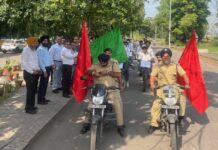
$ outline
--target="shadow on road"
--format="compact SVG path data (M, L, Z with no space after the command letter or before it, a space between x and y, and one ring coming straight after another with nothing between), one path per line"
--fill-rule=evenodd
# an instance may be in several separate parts
M142 93L142 89L140 77L137 76L137 71L135 70L130 72L130 87L125 90L122 94L122 97L124 105L124 111L125 119L126 131L128 135L127 138L122 138L118 135L117 130L115 123L109 124L104 128L102 141L98 150L107 150L124 149L128 145L129 147L129 141L134 141L135 139L139 139L145 141L152 141L146 149L152 150L161 148L159 143L166 143L165 146L170 144L170 137L167 137L165 133L166 132L162 133L158 131L151 135L147 135L147 130L149 125L150 107L153 97L150 92ZM82 126L83 111L86 107L87 103L78 104L72 101L61 113L50 125L42 131L44 136L39 135L38 139L29 146L24 150L39 150L37 149L44 150L50 149L57 150L62 149L66 150L70 149L77 150L84 150L89 149L90 137L90 132L84 135L80 135L80 130ZM197 138L198 140L199 148L201 149L202 136L204 132L206 126L209 122L209 119L206 113L199 115L190 104L188 101L186 114L185 125L182 130L182 136L179 137L180 146L185 144L192 139ZM208 88L208 94L210 102L210 107L218 108L218 103L216 102L217 96L211 93L216 93L215 87L217 83L214 80L218 78L217 74L209 72L205 72L205 78L206 84ZM190 132L189 129L192 124L201 124L199 131L194 134L187 140L182 142L183 136ZM43 145L40 148L39 145ZM209 80L213 79L213 81Z

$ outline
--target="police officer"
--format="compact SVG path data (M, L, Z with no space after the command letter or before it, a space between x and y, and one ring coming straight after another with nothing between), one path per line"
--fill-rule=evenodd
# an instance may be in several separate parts
M109 57L109 61L113 63L115 63L119 65L119 62L115 59L114 59L110 56L112 56L112 49L111 48L108 48L104 49L104 54L108 55Z
M162 62L159 64L154 66L152 70L150 81L151 90L155 88L155 83L156 79L159 87L160 86L166 84L176 84L177 80L177 74L182 77L183 77L184 80L186 85L184 86L187 88L189 88L189 81L188 77L186 73L181 66L172 62L171 63L172 52L170 49L166 48L164 48L161 52L160 56L161 54ZM160 118L161 110L161 99L155 99L151 108L151 119L150 126L148 130L148 133L152 133L157 129L159 125L158 122ZM179 121L180 123L185 114L186 103L186 99L184 95L182 94L180 98L180 105L181 107L179 117ZM161 97L161 91L157 89L157 93L156 93L158 97Z
M155 56L157 60L157 64L161 63L162 60L161 55L161 51L157 51L159 52L156 52Z
M118 65L109 61L110 57L108 55L104 54L100 54L98 57L99 63L95 65L92 65L91 68L88 69L88 74L92 75L94 79L94 83L97 84L103 84L107 86L107 87L114 86L122 88L121 87L121 73L120 69ZM125 137L126 135L124 128L123 109L123 104L121 99L120 92L119 90L111 90L109 91L108 92L108 98L113 101L113 105L116 115L117 124L118 128L118 133L119 133L121 137ZM85 122L81 131L79 132L82 134L86 133L89 129L90 131L90 123L91 119L90 113L86 113L85 118ZM87 109L88 110L90 111L90 104ZM117 82L118 80L119 82L119 83Z

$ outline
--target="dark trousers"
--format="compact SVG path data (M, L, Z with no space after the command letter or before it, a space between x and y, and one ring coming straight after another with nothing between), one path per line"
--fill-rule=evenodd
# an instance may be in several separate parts
M125 79L125 81L127 81L128 83L129 79L129 62L128 61L124 63L123 62L123 67L122 72Z
M72 84L72 69L73 67L74 66L70 65L63 64L62 69L62 84L63 94L69 95L70 93L71 88Z
M46 67L46 71L48 75L47 78L44 77L44 73L42 73L42 76L41 74L40 79L38 91L38 102L44 102L45 100L46 93L49 79L50 74L51 74L52 69L51 65L50 67Z
M39 77L39 75L31 74L24 70L23 74L25 82L26 82L26 87L27 91L26 94L26 103L25 110L33 110L33 109L35 105L35 96L37 88L38 81Z

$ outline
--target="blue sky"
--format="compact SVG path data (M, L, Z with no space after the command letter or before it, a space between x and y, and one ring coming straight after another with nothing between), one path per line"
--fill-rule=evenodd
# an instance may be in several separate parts
M145 11L146 17L154 17L157 13L157 7L159 6L159 2L151 2L147 3L146 1L145 7Z

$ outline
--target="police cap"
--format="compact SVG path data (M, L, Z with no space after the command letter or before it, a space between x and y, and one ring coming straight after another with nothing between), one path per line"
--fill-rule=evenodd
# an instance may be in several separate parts
M172 52L169 48L165 48L161 50L161 52L160 56L163 57L163 56L166 52L171 58L172 54Z

